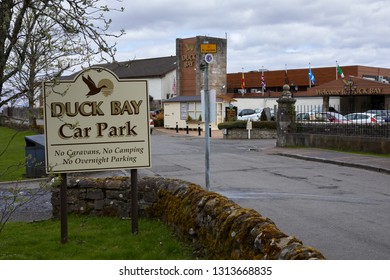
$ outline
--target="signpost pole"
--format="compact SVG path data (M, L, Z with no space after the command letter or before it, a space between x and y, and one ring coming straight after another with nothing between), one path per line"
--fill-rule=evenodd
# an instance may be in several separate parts
M204 89L205 111L205 161L205 165L206 173L205 177L206 189L209 190L210 188L210 129L209 131L210 115L209 93L208 84L208 63L205 63L204 78Z
M60 198L60 206L61 226L61 243L64 244L68 242L68 224L67 220L68 216L67 209L67 174L65 173L61 173Z
M137 233L138 235L138 184L137 173L137 169L131 169L131 211L132 229L132 233L136 235Z

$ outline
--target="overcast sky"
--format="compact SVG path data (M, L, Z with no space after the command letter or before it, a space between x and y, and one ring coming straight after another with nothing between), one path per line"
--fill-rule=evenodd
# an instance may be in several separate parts
M117 60L139 59L175 55L175 46L176 38L187 38L202 35L223 38L227 38L228 73L257 70L263 68L271 70L284 70L287 64L287 69L307 68L311 62L311 68L335 66L337 60L340 65L357 65L374 66L390 68L390 6L388 1L382 0L272 0L138 0L124 0L118 4L126 9L123 13L115 13L112 17L113 21L111 31L124 29L126 34L118 40L118 51Z

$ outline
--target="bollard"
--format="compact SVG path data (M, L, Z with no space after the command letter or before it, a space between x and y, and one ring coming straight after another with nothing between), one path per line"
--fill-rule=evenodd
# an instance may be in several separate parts
M248 134L248 139L251 139L252 122L250 119L248 119L246 127Z
M178 126L178 122L176 122L176 133L180 132L179 131Z
M189 134L189 127L187 122L186 125L186 134Z
M201 131L200 124L198 124L198 136L201 136Z
M209 134L211 138L212 136L212 134L211 125L209 125Z

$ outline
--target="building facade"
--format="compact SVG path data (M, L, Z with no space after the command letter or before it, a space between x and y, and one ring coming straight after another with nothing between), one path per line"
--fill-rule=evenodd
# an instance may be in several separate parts
M227 40L220 38L201 36L183 39L176 39L177 77L177 96L191 96L200 95L200 91L204 89L204 72L200 70L200 64L204 59L205 51L201 49L203 45L211 45L215 46L215 52L212 53L213 57L213 62L208 65L208 82L209 90L216 90L217 95L226 94L227 76Z
M345 114L352 112L365 111L371 109L390 109L390 69L384 68L361 66L342 66L343 78L338 72L336 67L313 68L311 69L316 81L313 85L309 80L309 68L271 71L264 71L263 76L267 87L263 95L261 91L261 71L255 71L244 73L245 81L245 93L240 92L242 85L242 73L231 73L227 74L227 95L238 100L237 102L239 109L244 109L250 101L256 100L252 103L258 108L272 107L276 104L276 100L282 95L282 88L285 83L290 84L290 90L297 101L296 106L307 106L322 107L324 110L329 107L336 107L341 112Z

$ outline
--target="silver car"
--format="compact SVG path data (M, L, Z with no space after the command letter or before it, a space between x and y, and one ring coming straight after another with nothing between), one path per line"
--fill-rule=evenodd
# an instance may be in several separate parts
M369 124L382 123L384 122L383 119L379 118L378 115L369 113L352 113L345 116L347 120L351 123L362 124Z

